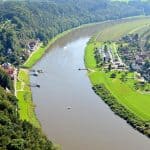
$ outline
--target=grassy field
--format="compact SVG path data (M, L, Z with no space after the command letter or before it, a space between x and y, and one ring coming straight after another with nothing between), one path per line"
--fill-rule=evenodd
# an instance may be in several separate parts
M85 66L90 69L95 70L88 73L89 77L93 85L98 84L104 84L105 86L112 94L118 101L118 102L124 106L138 117L143 120L146 121L150 121L150 94L143 94L133 89L132 86L134 81L130 79L126 82L121 82L120 77L122 73L118 73L116 78L113 79L109 77L112 72L105 73L103 70L96 67L96 63L94 55L94 48L100 46L100 41L114 40L118 39L125 34L132 31L133 30L135 30L135 28L140 28L138 27L143 26L146 24L150 24L150 19L143 19L145 20L141 20L132 22L123 23L115 25L114 25L108 29L108 28L100 32L103 34L99 34L96 38L96 35L88 44L85 51ZM133 76L133 73L129 73L128 76Z
M150 25L150 19L148 18L143 18L135 20L132 21L120 23L114 24L113 23L111 27L108 27L101 31L96 38L97 41L101 41L116 40L127 33L138 30L138 29L148 25L149 23Z
M22 69L19 70L18 79L16 83L16 94L18 95L16 95L19 101L18 100L19 110L20 119L22 120L26 120L33 124L34 126L39 127L40 127L40 125L36 117L34 110L35 107L32 100L32 95L29 84L30 84L28 70Z

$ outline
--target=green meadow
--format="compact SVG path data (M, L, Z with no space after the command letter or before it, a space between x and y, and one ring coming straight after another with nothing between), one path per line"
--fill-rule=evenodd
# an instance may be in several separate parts
M134 20L130 20L127 22L122 22L115 24L110 25L112 26L107 27L99 33L96 37L96 41L100 41L117 40L124 35L128 33L133 32L141 28L149 25L150 23L150 19L148 16L147 18L143 17L144 18L140 18L135 20L133 19Z
M35 107L32 100L32 94L30 88L30 84L28 70L24 69L20 69L18 74L18 78L16 84L16 95L18 99L19 112L20 118L21 120L25 120L30 122L31 123L36 127L40 127L39 121L37 120L34 110Z

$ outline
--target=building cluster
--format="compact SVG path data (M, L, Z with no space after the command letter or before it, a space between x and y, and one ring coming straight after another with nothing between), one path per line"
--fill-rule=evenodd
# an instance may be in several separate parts
M3 63L1 66L2 69L9 75L12 80L14 80L15 74L16 76L16 71L14 70L16 70L14 66L9 63Z
M6 62L1 65L0 66L11 78L13 81L16 75L16 68L11 64L7 62ZM28 43L27 47L24 51L24 54L29 56L32 52L36 50L39 45L40 41L38 38L37 40L33 40ZM10 49L8 49L7 53L10 54L12 53L12 50Z
M133 52L128 51L131 49L126 49L122 51L121 50L121 55L125 61L128 66L130 66L130 69L135 71L141 73L142 75L146 80L150 81L150 66L149 68L145 68L144 66L146 62L146 60L150 60L150 51L136 51L136 50Z
M145 60L150 60L150 52L146 51L148 52L144 51L143 52L139 52L135 53L135 57L133 58L132 56L132 64L133 64L136 66L132 68L136 70L141 70L142 66L145 64Z
M144 70L143 70L142 74L145 79L150 82L150 66L148 69Z
M134 35L128 35L124 37L120 40L122 44L119 48L119 53L121 57L124 61L126 65L128 65L130 69L137 72L141 74L141 77L145 77L143 78L147 81L150 81L150 51L149 47L145 43L148 39L144 37L143 41L137 34ZM123 45L125 42L125 46Z
M102 61L104 65L104 68L107 69L110 65L111 63L111 69L118 70L126 70L127 68L127 67L122 61L117 53L113 54L112 50L108 45L107 50L103 47L99 48L99 54L101 57Z

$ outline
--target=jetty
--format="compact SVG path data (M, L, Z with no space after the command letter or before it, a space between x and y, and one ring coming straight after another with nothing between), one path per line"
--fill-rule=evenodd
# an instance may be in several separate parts
M86 70L84 71L91 71L89 69L85 68L80 68L77 70L82 71Z
M40 85L38 84L32 83L27 86L34 87L40 88Z

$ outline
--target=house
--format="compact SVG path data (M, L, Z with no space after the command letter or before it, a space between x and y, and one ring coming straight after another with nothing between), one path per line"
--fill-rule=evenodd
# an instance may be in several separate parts
M14 80L15 72L15 68L9 63L3 63L1 66L4 70L11 78L13 80Z
M132 69L137 71L141 69L140 66L133 62L131 65L131 67Z
M39 40L35 40L30 42L29 41L28 47L30 51L32 51L36 50L37 47L39 43Z
M25 55L29 56L31 53L31 51L27 49L23 49L25 50L23 51Z
M28 46L30 51L34 51L35 49L36 43L37 42L33 41L29 43Z
M7 54L12 54L12 49L9 48L7 51Z
M7 69L11 67L11 64L9 63L4 63L1 65L3 69Z

